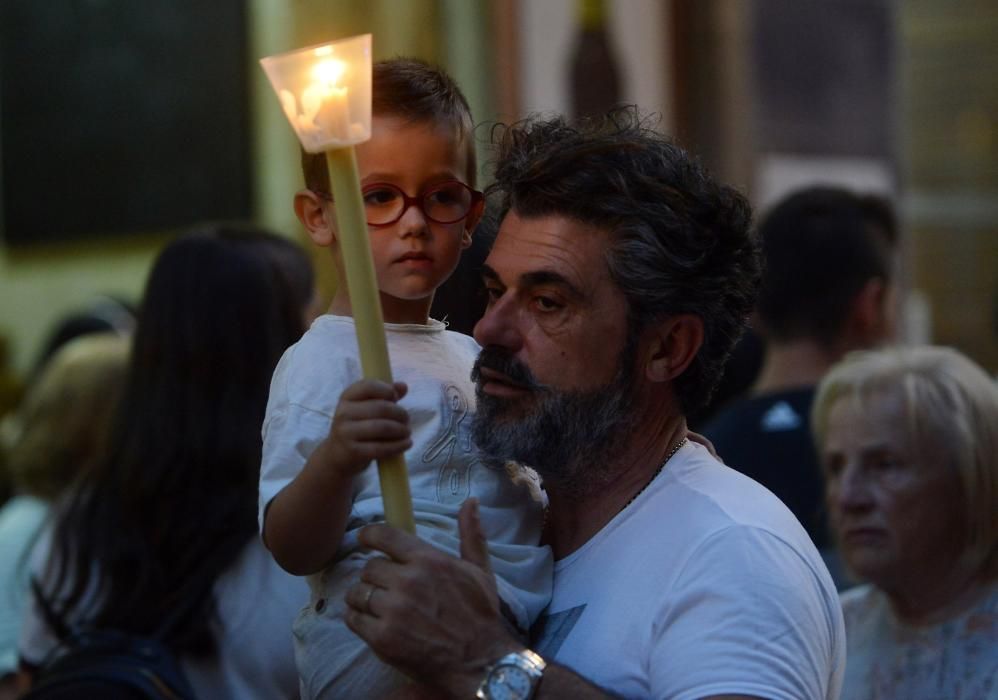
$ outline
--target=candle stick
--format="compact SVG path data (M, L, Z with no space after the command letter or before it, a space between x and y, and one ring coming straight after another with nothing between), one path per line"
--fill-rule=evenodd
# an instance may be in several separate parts
M326 151L326 159L336 210L338 240L346 273L348 290L354 319L364 377L392 383L392 378L374 267L367 235L367 227L353 146ZM379 476L387 523L411 532L415 531L408 475L403 454L379 461Z
M312 153L325 152L337 222L337 231L356 330L362 369L365 377L392 383L392 379L379 294L368 238L366 219L353 146L370 138L371 88L370 34L353 38L262 59L261 63L277 94L285 114L306 151ZM389 524L413 533L415 529L408 475L403 454L379 461L379 475L386 519Z

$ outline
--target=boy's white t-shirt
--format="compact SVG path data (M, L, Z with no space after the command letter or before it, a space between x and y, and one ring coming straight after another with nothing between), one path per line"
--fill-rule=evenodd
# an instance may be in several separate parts
M491 467L479 458L469 432L475 406L474 386L469 374L480 349L471 337L446 330L444 324L431 318L427 325L385 324L393 378L408 384L408 393L399 402L409 412L413 446L405 453L418 536L459 557L457 513L465 498L476 496L500 595L525 629L548 603L551 585L551 557L549 548L538 546L543 512L535 477L528 471L515 482L504 467ZM353 318L325 314L319 317L302 339L286 351L273 375L264 426L259 509L261 529L267 504L300 472L311 453L328 434L338 400L346 387L362 378ZM376 464L372 462L355 480L351 511L337 560L359 550L357 534L362 526L385 519ZM313 588L318 585L318 574L308 577Z
M737 694L783 700L835 700L841 687L845 656L845 639L842 616L833 582L804 529L785 506L761 485L719 463L702 446L690 443L679 450L643 492L586 544L555 564L555 587L551 605L535 626L534 649L544 657L574 669L584 677L622 697L688 700L714 695Z

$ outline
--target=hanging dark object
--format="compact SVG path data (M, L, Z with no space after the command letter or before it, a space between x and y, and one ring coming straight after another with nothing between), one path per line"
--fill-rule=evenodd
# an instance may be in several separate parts
M584 117L601 115L620 102L620 75L607 24L607 8L604 0L577 0L578 32L577 39L570 59L572 116L577 119Z

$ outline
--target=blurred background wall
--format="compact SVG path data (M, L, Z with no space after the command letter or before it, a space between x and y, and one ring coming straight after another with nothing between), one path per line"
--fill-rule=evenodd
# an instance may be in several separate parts
M906 333L910 339L955 345L998 374L998 5L988 0L583 0L233 0L233 21L184 15L192 5L176 0L60 0L54 3L5 0L0 13L0 335L7 342L9 371L26 373L55 320L100 294L138 301L151 260L167 239L213 213L163 196L174 180L190 187L245 183L245 204L237 196L215 216L249 219L302 239L289 202L300 184L296 142L256 61L266 55L363 32L373 32L376 59L404 53L440 63L456 76L481 123L483 174L487 174L487 124L536 112L580 113L630 101L657 115L658 127L701 156L717 174L746 191L759 210L792 186L829 180L889 194L898 207L906 239L904 267ZM71 89L58 87L64 78L27 38L33 6L72 20L59 43L72 66L75 56L87 56L93 73L75 76ZM69 196L110 177L111 152L142 147L142 165L116 193L131 204L135 225L101 222L109 208L95 199ZM112 112L105 102L86 112L97 120L69 155L65 143L46 153L41 145L60 123L83 121L86 81L106 89L100 72L105 60L118 67L113 95L122 105ZM192 144L205 132L227 143L244 123L246 136L233 149L246 157L218 175L200 176ZM161 134L168 143L117 143L138 95L148 111L174 115ZM170 55L186 58L191 98L207 80L221 80L201 118L158 71L169 71ZM316 254L321 287L328 296L334 285L324 259ZM171 216L154 220L142 215L155 205ZM202 166L209 174L223 156L221 148ZM25 85L46 84L23 103ZM219 123L235 113L246 118L222 129ZM163 56L145 52L162 41ZM108 54L108 36L114 37L116 54Z

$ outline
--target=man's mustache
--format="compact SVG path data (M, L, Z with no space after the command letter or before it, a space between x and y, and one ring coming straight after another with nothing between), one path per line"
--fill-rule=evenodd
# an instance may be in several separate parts
M476 384L480 386L481 376L481 369L485 368L500 373L516 384L526 389L534 391L545 390L546 386L537 381L528 367L514 358L511 353L497 346L486 346L481 351L472 369L471 378Z

